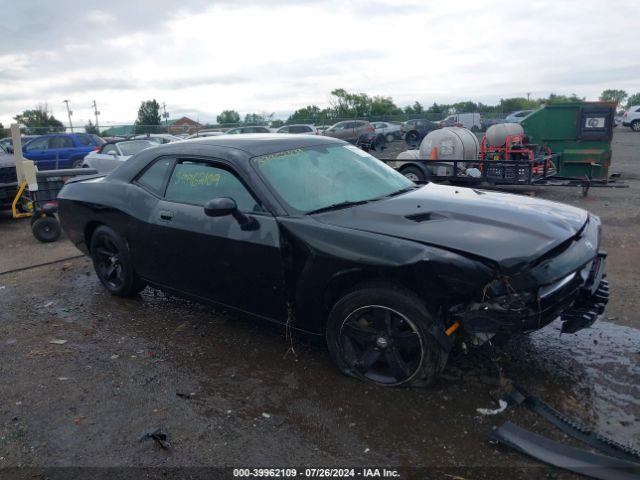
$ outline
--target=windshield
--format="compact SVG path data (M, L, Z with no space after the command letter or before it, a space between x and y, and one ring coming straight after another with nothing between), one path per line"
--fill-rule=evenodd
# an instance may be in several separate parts
M133 155L143 150L151 147L156 144L146 140L140 140L138 141L134 141L120 142L119 147L123 155L128 156Z
M336 205L368 201L389 195L415 186L415 184L399 173L374 157L352 145L318 146L292 150L256 157L253 160L258 169L283 200L296 211L306 213Z

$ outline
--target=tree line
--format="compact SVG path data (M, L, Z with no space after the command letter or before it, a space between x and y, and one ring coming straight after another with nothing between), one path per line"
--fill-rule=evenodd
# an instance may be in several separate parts
M458 113L479 112L491 115L502 115L513 111L535 109L547 104L586 101L574 94L568 96L552 94L545 98L534 99L522 97L505 98L495 105L489 105L469 100L447 104L434 102L431 106L425 107L418 101L403 107L398 106L390 96L371 96L365 93L354 93L341 88L332 90L328 107L322 108L316 105L308 105L293 112L286 120L274 119L274 113L247 113L243 119L237 110L223 110L216 118L218 125L234 125L239 124L252 125L269 124L273 127L278 127L287 123L313 122L319 124L326 124L338 119L352 118L391 119L402 120L424 116ZM50 113L46 104L40 104L15 116L15 121L26 128L26 133L49 133L65 131L65 125ZM160 105L156 99L141 101L135 123L137 132L150 133L162 131ZM620 107L624 106L640 105L640 92L630 95L626 91L618 89L606 89L600 94L599 101L616 102ZM97 126L90 121L84 128L87 133L99 133ZM0 122L0 129L4 128Z

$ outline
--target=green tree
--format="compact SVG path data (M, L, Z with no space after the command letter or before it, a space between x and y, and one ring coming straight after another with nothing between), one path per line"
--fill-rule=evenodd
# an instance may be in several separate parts
M428 108L426 113L435 114L440 114L447 113L449 109L449 105L443 105L445 104L439 105L435 102L434 101L433 105Z
M217 122L220 124L236 124L240 122L240 115L237 111L233 110L225 110L218 115L217 116Z
M370 101L368 105L369 110L367 116L370 117L385 117L399 115L403 113L402 109L397 106L393 101L392 97L378 96L374 96Z
M85 132L89 134L94 134L99 135L99 131L96 125L93 124L91 120L89 120L87 124L85 126Z
M271 122L270 127L273 128L278 128L284 125L285 122L283 120L277 119L272 121Z
M580 98L574 92L569 96L558 94L551 93L547 99L541 99L539 103L546 104L571 103L580 103L586 100L584 97Z
M409 105L404 108L404 113L418 115L424 113L425 111L422 105L417 101L415 101L413 105Z
M274 113L268 114L264 112L260 113L250 113L245 115L244 122L245 125L262 125L270 122L274 115Z
M61 132L65 130L64 125L51 114L48 111L47 104L39 104L33 109L24 111L20 114L15 116L14 118L18 124L24 125L26 127L25 134L41 134L55 132Z
M627 105L626 103L627 108L632 107L630 106L640 105L640 92L629 96L627 100Z
M309 105L295 111L294 113L290 115L286 122L290 124L295 123L314 123L318 124L325 123L327 119L333 116L332 110L328 109L322 109L315 105Z
M138 116L135 123L136 127L136 133L152 133L161 131L161 117L159 112L160 106L158 102L154 99L152 100L142 101L138 111Z
M601 102L602 101L615 102L619 105L622 105L624 101L628 96L627 92L625 90L617 89L605 89L601 94L599 98Z
M473 113L479 111L478 106L479 105L472 101L461 101L463 102L458 102L451 105L451 108L457 113Z
M511 112L515 111L524 110L534 109L538 107L539 102L535 100L529 100L523 97L512 97L514 98L501 99L500 103L500 107L502 112Z

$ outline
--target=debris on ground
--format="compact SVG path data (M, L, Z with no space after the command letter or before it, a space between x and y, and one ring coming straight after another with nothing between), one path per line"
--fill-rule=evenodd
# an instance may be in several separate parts
M193 392L190 393L176 392L176 396L186 399L190 399L195 396L195 393Z
M73 264L69 262L67 262L62 265L62 270L65 271L66 271L72 268L73 266Z
M63 345L67 343L67 340L61 339L54 339L49 341L50 344L61 345Z
M158 445L164 449L168 449L172 447L169 441L168 434L164 429L160 428L152 429L143 432L139 437L139 442L147 439L151 439L155 440Z
M507 408L508 404L505 400L500 399L499 402L499 408L495 409L491 409L479 408L476 409L477 412L483 415L495 415L501 413Z

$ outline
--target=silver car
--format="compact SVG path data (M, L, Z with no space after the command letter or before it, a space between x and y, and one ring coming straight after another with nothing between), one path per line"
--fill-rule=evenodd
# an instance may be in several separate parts
M102 146L100 150L92 152L85 156L82 165L83 168L94 168L100 173L109 173L114 170L133 155L141 151L158 145L158 143L150 140L129 140L112 143L108 143Z

